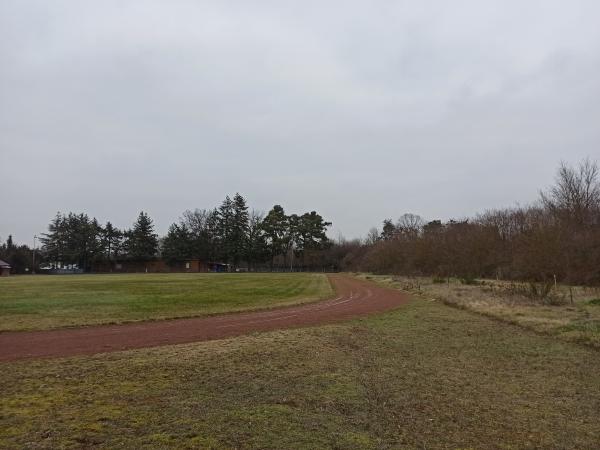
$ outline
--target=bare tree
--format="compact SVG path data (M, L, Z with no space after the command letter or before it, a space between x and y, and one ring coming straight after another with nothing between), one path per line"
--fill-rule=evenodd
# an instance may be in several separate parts
M380 239L380 234L379 230L375 227L372 227L369 231L364 241L365 245L369 245L368 246L376 244L381 238Z
M586 158L575 168L563 162L559 167L556 178L556 184L547 191L541 193L542 204L562 220L574 221L576 225L588 224L597 218L600 207L600 172L597 163Z
M420 234L425 223L421 216L414 214L410 213L406 213L399 218L396 225L396 229L405 236L410 237L416 237Z

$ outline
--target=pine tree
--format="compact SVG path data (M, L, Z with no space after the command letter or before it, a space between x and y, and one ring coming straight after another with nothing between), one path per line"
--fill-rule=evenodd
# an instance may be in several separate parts
M143 261L152 259L156 256L158 248L158 239L157 235L154 231L154 227L152 219L146 213L142 211L139 215L131 230L127 231L127 253L130 258L137 261Z
M393 239L396 235L397 231L395 226L391 219L385 219L383 222L383 227L381 235L381 239L385 241Z
M185 224L172 224L169 229L167 234L162 241L161 249L162 251L162 257L170 264L192 258L191 234Z
M114 227L110 221L108 221L105 226L103 230L102 237L102 244L104 256L105 259L110 262L116 260L120 250L122 237L122 232L118 228Z
M245 256L250 270L254 269L254 264L266 261L269 257L269 252L265 232L263 228L263 214L253 211L249 216Z
M248 237L249 217L246 201L239 193L236 193L233 200L233 212L230 241L231 257L235 268L237 267L240 261L245 255L246 245Z
M66 245L65 239L66 233L66 218L59 211L57 213L48 226L48 232L42 234L40 240L42 244L42 252L45 256L46 261L50 262L54 268L55 268L61 264L65 264L66 255L64 254Z
M222 254L220 238L220 216L219 211L215 208L209 212L206 222L207 253L207 260L214 263Z
M275 257L283 253L287 248L288 226L288 219L283 208L279 205L275 205L263 220L262 225L263 230L264 230L271 259L270 265L272 271Z
M322 216L313 211L299 216L295 224L294 238L296 247L296 252L302 256L303 265L306 265L306 254L310 251L324 250L330 243L326 234L326 228L332 224L323 220Z
M233 233L234 211L234 203L228 195L224 200L218 210L218 238L220 251L220 255L227 263L231 263L233 261L234 249L232 238Z

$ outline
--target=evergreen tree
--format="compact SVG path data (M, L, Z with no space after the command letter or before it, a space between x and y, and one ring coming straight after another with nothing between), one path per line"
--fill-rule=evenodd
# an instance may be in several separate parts
M207 250L207 260L213 262L221 257L222 253L220 235L219 229L220 229L220 212L215 208L209 212L206 222Z
M158 248L158 239L157 235L154 231L154 227L152 219L146 213L142 211L139 215L131 230L127 231L127 253L130 258L134 260L141 261L150 260L156 256Z
M270 265L272 271L275 257L283 253L287 248L287 238L289 235L289 222L284 210L280 205L275 205L263 220L262 225L265 235L267 243L267 247L269 251L271 259Z
M389 240L393 239L396 235L397 232L396 227L391 219L385 219L383 222L383 227L381 235L381 239L386 241Z
M247 247L249 220L248 208L246 204L246 200L238 193L236 193L233 200L233 210L230 241L231 259L235 267L237 267L240 261L245 255Z
M65 251L66 219L59 211L57 213L48 226L48 232L42 234L40 240L42 244L42 251L45 255L45 259L54 267L64 262L65 258Z
M323 217L314 211L304 214L294 221L295 225L294 235L296 246L296 252L302 256L304 265L307 252L322 250L326 249L330 243L326 234L326 230L332 223L324 221Z
M33 266L32 255L32 249L26 245L17 245L13 242L12 235L9 236L6 242L0 245L0 258L8 263L12 267L11 272L20 274L27 273L32 270Z
M218 210L218 236L220 255L227 263L231 263L233 259L235 248L232 241L234 220L234 203L228 195L224 200Z
M252 270L256 263L261 263L265 261L269 258L269 250L267 244L265 232L263 228L263 214L253 211L249 216L246 246L246 258L250 270Z
M107 262L112 262L117 259L121 250L122 238L122 232L118 228L114 227L109 220L102 231L102 247L104 258Z
M180 261L192 258L193 257L192 236L185 224L172 224L169 229L167 234L162 241L161 249L162 251L162 257L170 264Z

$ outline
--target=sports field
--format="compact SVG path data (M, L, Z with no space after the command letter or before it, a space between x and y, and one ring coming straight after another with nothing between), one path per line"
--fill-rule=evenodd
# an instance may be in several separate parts
M0 372L1 397L0 448L73 448L332 449L508 449L596 449L600 432L600 359L596 350L546 336L438 302L417 298L395 311L333 325L270 332L229 339L83 357L4 363Z
M275 307L324 299L332 296L333 292L325 275L317 274L132 274L65 276L14 276L0 279L0 331L19 330L36 330L76 326L198 316L229 312Z

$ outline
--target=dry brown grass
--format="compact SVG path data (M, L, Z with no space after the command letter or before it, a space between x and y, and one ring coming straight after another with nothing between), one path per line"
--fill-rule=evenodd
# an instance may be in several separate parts
M600 348L600 289L594 288L559 286L551 289L545 297L540 296L528 283L519 283L491 280L482 280L474 284L464 284L455 278L443 283L428 277L377 276L361 274L360 277L371 279L385 285L405 290L413 294L435 299L449 305L472 311L528 328L537 332L554 335L567 340L582 343Z

